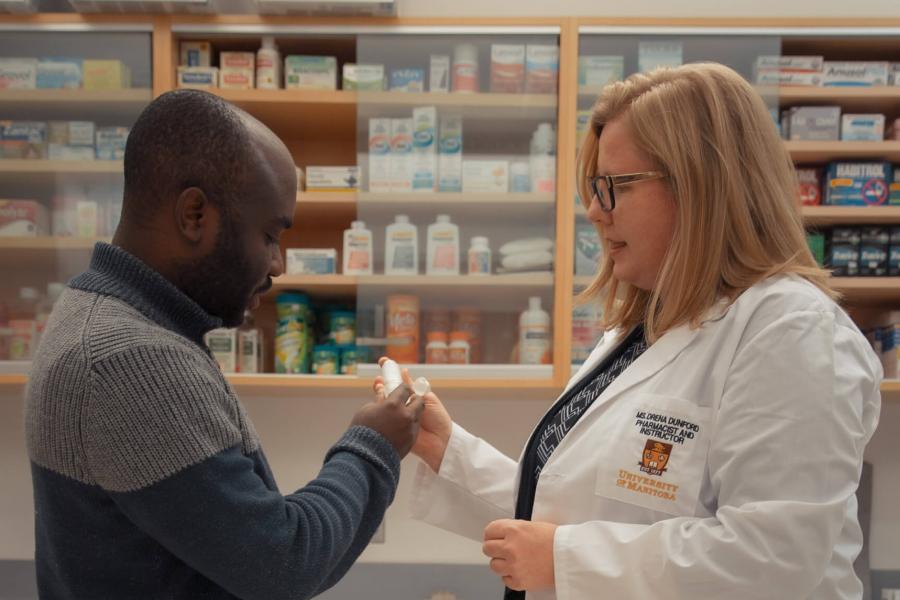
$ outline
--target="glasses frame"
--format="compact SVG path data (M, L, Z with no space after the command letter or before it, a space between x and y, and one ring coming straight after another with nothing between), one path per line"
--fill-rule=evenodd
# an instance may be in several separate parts
M628 185L643 181L648 181L667 178L666 174L660 171L646 171L642 172L614 175L600 175L589 177L588 179L592 193L597 199L602 211L608 213L613 211L616 205L615 196L615 187ZM597 186L600 180L605 180L607 188L609 191L609 207L605 206L604 199Z

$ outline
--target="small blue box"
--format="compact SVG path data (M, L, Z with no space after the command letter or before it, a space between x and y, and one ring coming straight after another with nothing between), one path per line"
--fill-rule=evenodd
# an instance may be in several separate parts
M834 162L829 165L826 189L826 204L831 205L858 206L867 206L886 205L889 200L889 186L893 179L893 170L890 162Z
M129 129L125 127L98 127L96 130L96 158L99 160L123 160Z
M43 58L38 61L36 76L36 88L41 89L81 89L83 79L82 60L77 58Z
M424 92L424 69L408 68L406 69L396 69L391 71L390 78L390 91L416 92Z

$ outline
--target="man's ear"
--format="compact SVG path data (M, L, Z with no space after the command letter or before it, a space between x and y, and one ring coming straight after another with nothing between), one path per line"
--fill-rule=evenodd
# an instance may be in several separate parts
M175 218L179 233L191 244L203 244L215 239L218 223L218 212L208 198L203 190L197 187L186 188L179 196L175 206Z

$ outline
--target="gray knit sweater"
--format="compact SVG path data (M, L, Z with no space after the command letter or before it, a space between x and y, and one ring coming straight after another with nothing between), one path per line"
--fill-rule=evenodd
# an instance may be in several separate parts
M393 498L399 474L399 455L381 435L365 427L351 427L329 451L318 477L286 497L279 492L250 419L202 342L204 333L221 324L142 261L116 247L98 243L88 271L73 280L56 305L36 357L26 393L27 444L32 464L36 527L36 564L41 598L68 599L309 598L336 583L365 548Z

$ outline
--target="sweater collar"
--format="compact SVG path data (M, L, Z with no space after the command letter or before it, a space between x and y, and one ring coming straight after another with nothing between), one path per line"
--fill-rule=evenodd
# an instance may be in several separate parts
M222 326L222 320L209 314L195 302L159 273L138 258L119 247L100 242L95 245L89 269L69 282L71 288L115 297L127 303L158 324L187 338L202 346L204 334Z

